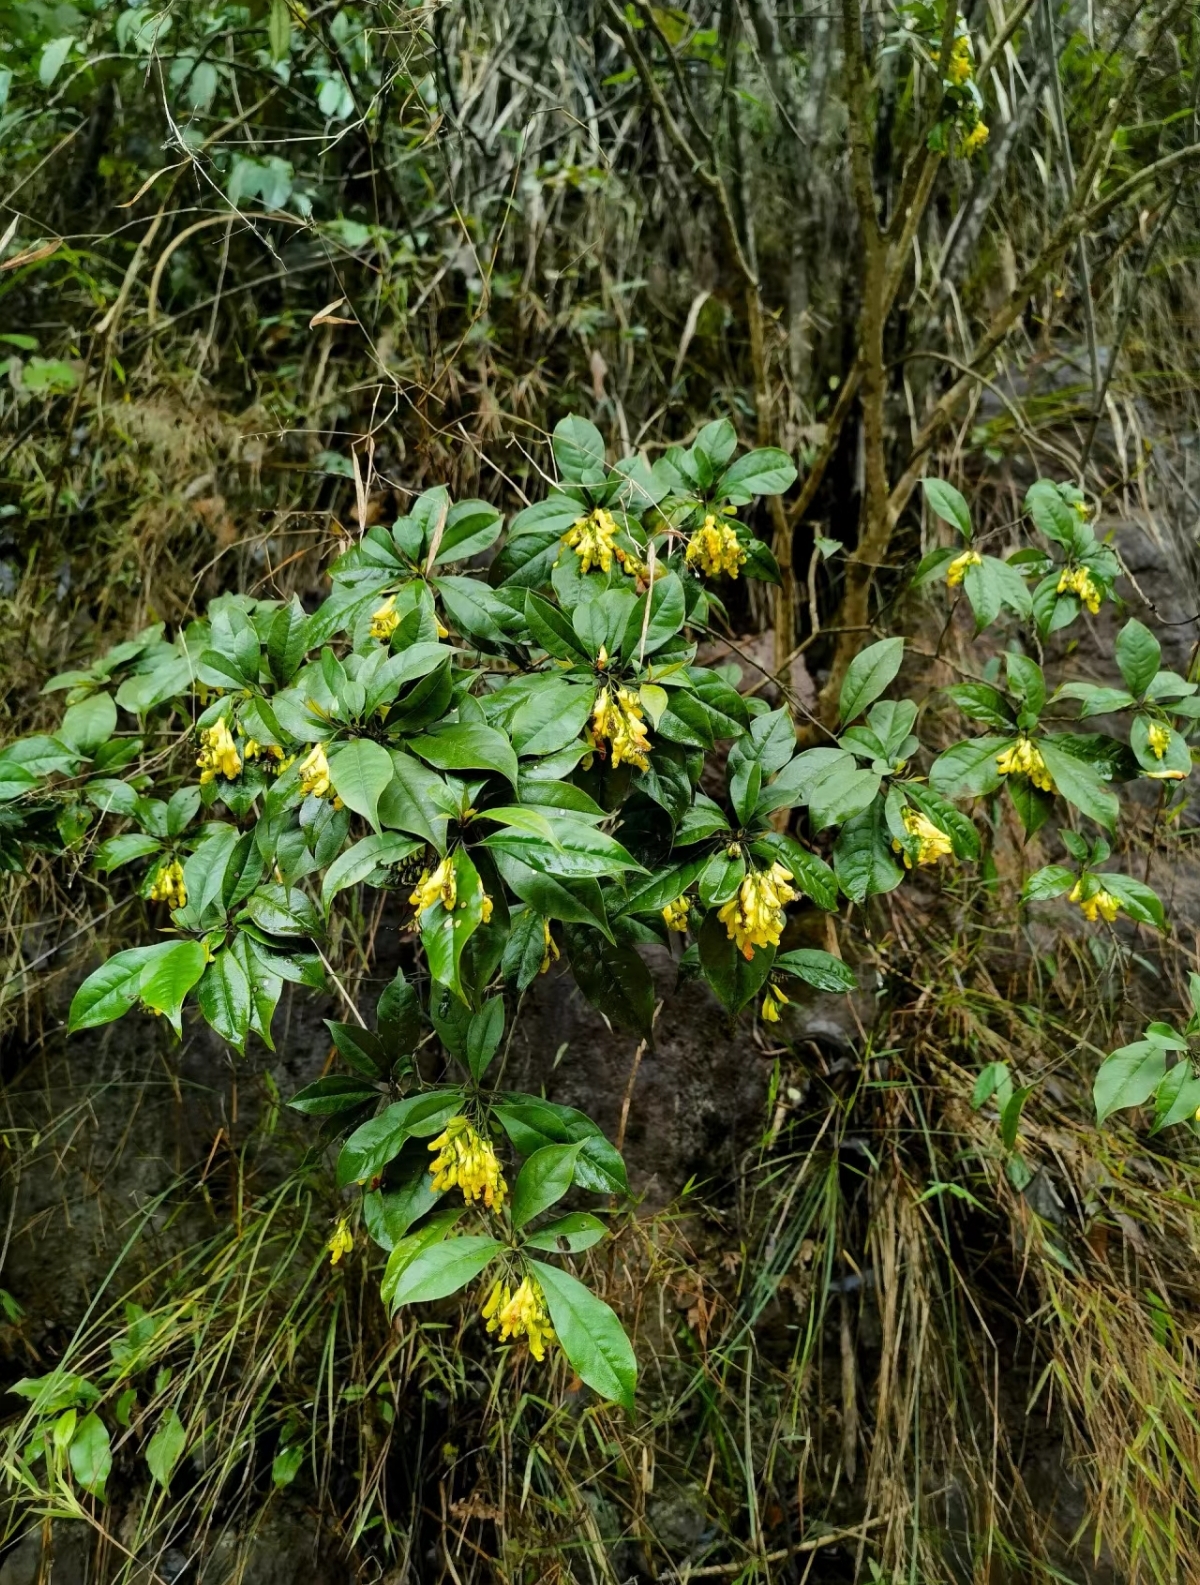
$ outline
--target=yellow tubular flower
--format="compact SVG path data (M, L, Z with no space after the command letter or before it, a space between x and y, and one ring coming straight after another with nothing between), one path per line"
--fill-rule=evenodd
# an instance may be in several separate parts
M594 565L606 574L611 568L614 552L618 549L614 544L619 528L609 511L599 508L588 515L577 520L562 537L563 543L575 552L580 562L580 571L586 575Z
M539 971L542 975L548 972L552 961L558 961L561 955L551 933L549 919L543 919L543 935L544 951Z
M205 786L220 775L229 781L235 779L241 774L242 762L226 721L222 716L212 727L201 731L202 748L195 764L201 769L200 784Z
M420 913L440 901L447 911L452 911L457 904L457 882L453 862L447 857L440 862L432 872L427 868L422 872L408 900Z
M774 1023L780 1021L780 1015L781 1007L789 1004L789 999L775 984L769 984L761 1008L761 1015L765 1021Z
M961 139L960 154L965 158L970 158L980 150L987 143L989 136L989 128L984 122L980 121Z
M640 700L637 695L627 688L609 685L601 689L597 697L591 721L592 737L596 747L602 749L604 743L610 744L613 768L625 761L644 771L649 768L648 756L651 744L644 722Z
M482 897L480 909L481 919L481 923L485 924L489 923L492 917L494 909L493 899L485 892Z
M673 901L668 903L661 911L664 920L669 930L686 933L689 923L690 903L686 896L681 895Z
M508 1190L495 1151L490 1141L480 1134L466 1117L460 1115L451 1119L443 1132L429 1146L429 1150L437 1153L430 1168L434 1190L445 1191L458 1186L467 1201L483 1201L489 1210L499 1211Z
M344 1255L352 1251L354 1243L353 1235L349 1231L346 1218L341 1218L338 1223L333 1235L326 1246L330 1253L330 1265L337 1265Z
M172 909L185 907L187 900L187 894L182 865L176 860L159 869L154 877L148 896L150 900L167 902Z
M544 1362L546 1346L556 1341L540 1288L532 1278L525 1276L514 1293L507 1283L498 1280L493 1286L481 1312L489 1333L498 1333L499 1342L522 1336L526 1337L532 1357L539 1363Z
M777 861L766 871L750 871L743 879L734 897L718 910L718 919L725 925L728 935L749 962L753 957L755 948L779 943L785 920L785 905L800 895L788 884L794 877Z
M1067 900L1078 904L1085 919L1091 922L1096 922L1098 916L1110 923L1114 922L1122 905L1119 899L1102 887L1089 898L1084 898L1082 894L1082 883L1077 881Z
M727 525L718 525L715 515L709 514L704 520L702 527L691 536L685 555L687 565L710 577L725 573L732 579L737 579L740 567L747 561L747 553L740 543L734 530Z
M370 637L389 642L401 620L395 608L395 594L387 598L383 604L373 612L369 629Z
M1152 722L1149 726L1147 732L1148 745L1152 752L1158 760L1162 760L1170 743L1170 734L1168 729L1159 722Z
M299 772L299 780L302 793L306 796L324 797L330 790L329 766L323 746L318 743L312 749L306 758L302 761Z
M911 808L905 808L901 816L906 832L918 842L916 862L918 866L937 864L941 858L952 855L951 839L923 814ZM914 862L909 852L901 842L893 840L893 850L903 854L904 867L911 869Z
M982 564L983 557L975 550L967 550L948 565L946 575L946 586L953 588L961 585L967 570L970 566Z
M1063 567L1056 589L1056 593L1075 593L1093 616L1099 612L1103 596L1102 590L1093 579L1087 569L1081 566L1069 567Z
M1046 792L1055 792L1055 784L1036 745L1027 737L1023 736L1011 747L996 756L997 769L1001 775L1022 774L1028 776L1033 785Z

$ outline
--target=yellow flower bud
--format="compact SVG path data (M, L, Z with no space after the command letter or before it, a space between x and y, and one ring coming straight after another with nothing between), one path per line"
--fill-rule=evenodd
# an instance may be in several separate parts
M482 1136L465 1116L456 1116L449 1121L444 1131L427 1147L436 1154L430 1169L434 1189L443 1192L458 1186L467 1201L482 1201L489 1210L499 1211L508 1190L491 1140Z

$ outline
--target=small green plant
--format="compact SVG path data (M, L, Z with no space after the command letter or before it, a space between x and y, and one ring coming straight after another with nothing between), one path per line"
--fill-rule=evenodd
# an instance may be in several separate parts
M522 1338L536 1360L555 1344L597 1394L630 1406L637 1372L632 1348L612 1310L555 1260L585 1251L606 1235L602 1216L560 1205L573 1189L619 1200L629 1192L621 1156L583 1113L503 1088L507 1032L532 981L563 955L582 993L614 1023L649 1037L655 989L638 947L685 937L679 972L704 980L731 1016L757 1001L773 1022L799 982L828 992L853 988L853 972L830 952L787 948L783 937L792 905L828 910L893 890L910 870L979 858L988 832L958 805L1006 792L1030 835L1054 816L1078 872L1054 865L1029 879L1026 899L1070 895L1090 920L1128 917L1163 927L1159 899L1131 877L1102 870L1108 841L1076 830L1080 821L1114 832L1122 780L1185 776L1196 685L1159 668L1158 642L1136 621L1124 626L1117 651L1126 692L1067 683L1053 695L1033 654L1047 635L1111 598L1119 563L1093 536L1079 492L1040 480L1025 503L1041 541L1002 559L976 549L967 502L949 484L926 480L926 500L962 541L925 558L916 580L963 590L982 633L1006 613L1018 624L974 679L947 689L951 702L990 731L947 749L923 772L917 698L887 698L905 659L900 636L867 643L844 677L837 730L802 748L790 712L740 694L724 671L696 663L697 636L723 615L719 580L778 576L771 554L737 515L757 497L787 490L796 471L781 451L737 452L733 426L714 422L651 467L636 456L610 465L595 426L573 416L553 432L558 485L507 525L492 506L429 489L392 528L373 527L330 568L333 590L319 609L229 595L171 637L155 627L88 668L50 681L68 700L58 733L19 741L0 753L0 792L16 830L84 850L103 874L138 865L141 895L162 909L163 939L116 953L80 986L71 1008L71 1030L97 1028L140 1006L180 1028L187 1003L238 1051L253 1033L268 1044L283 981L325 986L331 918L357 888L390 893L409 918L411 962L381 994L374 1018L329 1025L347 1070L312 1083L290 1102L341 1138L337 1181L362 1196L329 1241L335 1264L353 1246L357 1219L387 1255L381 1294L390 1308L446 1298L479 1281L482 1320L499 1341ZM1133 713L1130 743L1064 726L1057 705ZM699 790L710 756L726 743L724 799ZM977 1104L1004 1090L1013 1136L1023 1094L1000 1074Z

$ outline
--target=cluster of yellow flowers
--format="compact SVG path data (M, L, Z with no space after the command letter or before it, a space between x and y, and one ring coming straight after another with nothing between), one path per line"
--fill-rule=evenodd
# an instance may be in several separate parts
M401 619L395 608L396 595L392 594L372 614L369 632L371 637L378 640L389 641L399 625Z
M1090 922L1095 922L1099 916L1109 923L1114 921L1122 905L1119 899L1102 887L1089 898L1084 898L1082 894L1082 882L1078 880L1068 897L1068 901L1078 904L1084 917Z
M526 1336L533 1359L540 1363L544 1360L546 1347L556 1341L540 1288L530 1277L525 1276L514 1293L506 1282L496 1280L481 1310L489 1333L498 1333L500 1342L513 1337Z
M222 716L212 727L201 730L201 750L196 762L201 771L200 784L205 785L213 781L219 775L228 780L236 779L241 774L242 762L226 721Z
M300 764L299 777L301 791L306 796L324 797L329 793L331 786L328 762L323 745L318 742Z
M594 565L606 573L611 569L614 553L624 565L625 554L615 542L619 527L611 513L600 507L588 515L577 520L562 537L564 544L573 550L579 559L581 572L587 574Z
M1075 593L1093 616L1099 612L1103 596L1102 590L1084 566L1063 567L1056 588L1057 593Z
M690 902L686 896L682 895L664 906L661 913L668 929L685 934L689 926Z
M691 536L685 555L687 565L710 577L725 573L732 579L737 579L740 567L747 561L747 553L740 543L734 530L726 524L718 525L715 515L709 514L705 519L702 527Z
M441 860L434 870L424 868L409 898L409 902L419 913L440 901L447 911L453 911L457 901L457 880L452 860L448 857Z
M354 1241L353 1236L349 1231L347 1219L343 1217L339 1221L331 1238L326 1246L330 1254L330 1264L337 1265L343 1257L353 1249Z
M1028 737L1022 736L1014 745L997 756L997 767L1000 775L1026 774L1035 787L1047 792L1055 792L1055 785L1040 751Z
M155 875L148 894L149 900L167 902L172 909L185 907L187 900L187 893L182 865L177 859L161 867Z
M620 685L603 687L598 694L591 718L591 739L596 748L605 743L610 744L614 768L625 761L643 771L648 769L651 744L644 722L640 700L634 692Z
M755 947L779 944L785 920L785 905L800 896L789 884L793 877L780 863L774 862L768 870L747 872L734 897L718 910L718 919L725 925L727 933L747 960L752 960Z
M960 143L960 156L969 159L987 144L989 136L989 127L980 119L971 129L962 136Z
M952 854L952 844L950 838L923 814L911 808L904 808L901 818L908 835L917 840L918 848L916 862L918 866L936 864L941 858ZM894 838L892 846L895 851L902 854L905 867L909 869L913 868L913 859L904 844Z
M453 911L460 901L457 886L457 878L452 859L446 856L433 870L425 867L408 899L419 915L439 901L448 912ZM491 897L484 892L481 899L481 921L486 924L491 920L494 905Z
M967 569L971 566L982 564L983 557L974 550L967 550L951 562L947 568L946 579L947 586L953 588L962 585Z
M443 1132L427 1148L437 1153L430 1169L435 1190L445 1191L458 1186L468 1202L482 1200L489 1210L499 1211L508 1190L492 1143L479 1133L466 1117L460 1115L451 1119Z
M1151 722L1147 729L1147 741L1149 747L1157 759L1162 760L1170 743L1170 733L1167 727L1158 722Z
M761 1015L765 1021L774 1023L780 1021L781 1007L789 1004L789 999L775 983L769 983L761 1008Z
M956 86L962 86L972 78L974 74L969 35L958 35L953 44L950 57L946 70L946 76L950 82Z

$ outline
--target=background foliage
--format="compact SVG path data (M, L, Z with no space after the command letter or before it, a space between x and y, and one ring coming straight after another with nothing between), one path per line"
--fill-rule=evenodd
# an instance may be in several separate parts
M955 146L965 103L928 64L959 24L936 9L503 5L250 7L3 7L5 450L0 552L4 739L58 726L63 702L40 688L154 622L180 627L223 591L317 606L331 559L435 484L513 513L545 492L549 430L571 410L598 424L611 457L662 452L715 417L795 459L800 482L742 515L779 561L780 585L729 584L705 660L731 663L815 745L861 647L903 629L926 743L941 750L971 731L941 687L1012 684L1012 662L985 675L964 606L906 591L924 556L951 540L913 490L930 472L963 488L982 555L1006 562L1028 485L1042 474L1081 485L1116 593L1170 646L1164 668L1188 674L1194 626L1159 627L1154 609L1193 590L1196 19L1185 5L976 7L965 16L988 143L968 161ZM181 1254L136 1235L211 1191L199 1168L121 1231L127 1257L77 1326L5 1302L12 1381L54 1366L100 1383L117 1462L101 1508L87 1393L40 1488L14 1487L9 1534L38 1514L91 1514L110 1573L252 1535L284 1493L312 1505L359 1565L428 1577L645 1577L689 1564L781 1578L1186 1578L1197 1523L1193 1148L1185 1130L1148 1138L1149 1117L1096 1132L1090 1089L1102 1056L1168 1014L1150 1065L1187 1040L1191 826L1187 798L1168 787L1135 806L1112 859L1074 851L987 805L988 862L840 914L803 947L835 950L861 974L852 1058L815 1040L802 1012L755 1036L773 1074L755 1144L663 1212L627 1216L613 1257L589 1275L636 1331L644 1380L634 1420L578 1399L569 1377L494 1376L494 1356L459 1316L387 1330L375 1283L330 1281L324 1248L339 1199L303 1131L277 1178L235 1167L285 1126L267 1103L233 1156L235 1189ZM23 859L6 830L6 1076L17 1085L54 1051L69 992L102 954L149 938L140 899L55 812L41 839L68 859ZM1083 928L1077 908L1015 910L1031 875L1106 867L1176 893L1172 938L1129 922ZM12 1191L51 1172L44 1140L69 1140L88 1107L48 1091L43 1129L16 1115L5 1168ZM1108 604L1076 651L1050 651L1080 686L1145 692L1121 665ZM352 999L374 982L378 920L356 917L325 950ZM31 1428L12 1398L15 1449Z

